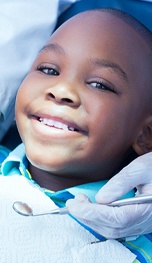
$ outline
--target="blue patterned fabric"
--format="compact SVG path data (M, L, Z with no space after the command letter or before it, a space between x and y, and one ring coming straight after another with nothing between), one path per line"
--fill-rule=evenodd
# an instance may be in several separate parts
M9 154L10 150L7 148L1 145L0 146L0 169L3 162Z

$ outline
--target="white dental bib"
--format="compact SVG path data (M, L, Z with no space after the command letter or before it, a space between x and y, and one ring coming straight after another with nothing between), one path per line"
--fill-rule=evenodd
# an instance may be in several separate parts
M90 244L93 242L97 241L97 239L68 215L51 215L36 217L25 217L18 214L12 209L12 204L16 201L22 201L28 203L33 209L35 213L48 211L57 207L43 192L24 177L16 175L10 176L0 176L0 262L3 263L60 263L83 263L85 262L90 263L94 262L99 263L106 263L111 262L122 263L132 263L136 256L130 252L130 251L117 241L113 240Z

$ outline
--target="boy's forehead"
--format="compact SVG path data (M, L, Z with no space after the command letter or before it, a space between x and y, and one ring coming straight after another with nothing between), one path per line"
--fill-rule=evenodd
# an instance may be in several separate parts
M99 31L99 33L102 33L103 28L105 27L101 26L106 24L106 29L108 29L113 25L114 27L114 23L116 25L116 29L120 26L121 22L125 28L125 24L121 21L118 22L116 17L108 13L104 12L83 12L81 13L76 15L65 22L59 29L60 30L67 30L73 32L73 34L78 30L76 30L77 28L80 33L81 31L86 34L87 32L89 33L93 30L94 32ZM85 28L85 32L84 30Z
M82 49L92 48L92 51L98 50L104 52L105 48L109 52L109 56L114 57L117 52L118 57L124 58L122 54L126 53L131 56L132 53L134 53L134 59L137 60L139 52L145 56L144 52L148 53L147 45L143 38L141 37L139 33L134 30L126 23L121 19L109 13L105 12L83 12L75 16L70 19L58 28L50 38L49 42L56 42L62 45L64 42L64 46L72 48L74 51L74 45ZM120 49L120 55L118 49Z
M122 19L121 19L115 15L112 14L107 12L97 11L92 12L90 11L86 11L88 12L83 12L78 14L71 18L62 25L60 27L57 31L54 32L53 37L57 35L60 38L67 38L72 35L74 36L78 35L80 40L84 39L84 37L89 37L93 39L93 37L96 37L96 41L100 41L100 37L102 37L105 32L108 37L109 35L109 39L112 43L112 35L115 35L114 41L116 42L123 38L124 41L127 40L129 35L131 36L132 41L137 41L138 43L140 38L140 40L145 41L144 40L141 35L137 32Z

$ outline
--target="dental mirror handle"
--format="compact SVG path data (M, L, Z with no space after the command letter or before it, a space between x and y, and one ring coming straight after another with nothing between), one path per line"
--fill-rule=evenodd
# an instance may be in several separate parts
M63 208L58 208L51 211L47 213L44 213L45 216L47 214L61 214L59 215L69 214L69 212L68 207L61 207ZM43 215L43 214L37 214L39 215Z

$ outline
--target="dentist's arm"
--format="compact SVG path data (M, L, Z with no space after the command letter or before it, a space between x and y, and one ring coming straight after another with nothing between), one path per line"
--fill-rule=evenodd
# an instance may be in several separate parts
M111 179L104 187L100 189L96 196L97 203L91 203L89 199L83 194L77 195L75 199L67 201L67 205L70 212L75 217L82 222L90 227L98 233L102 235L107 238L118 238L130 236L135 235L139 235L152 232L152 203L148 204L141 204L127 205L119 207L111 207L106 204L119 199L125 194L132 189L135 188L137 189L137 195L143 195L152 194L152 153L148 153L136 159L127 166Z

